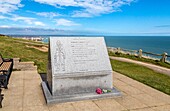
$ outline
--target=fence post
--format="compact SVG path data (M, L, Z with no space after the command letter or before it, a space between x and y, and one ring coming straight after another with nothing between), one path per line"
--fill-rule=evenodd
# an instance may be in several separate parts
M121 48L119 46L117 49L118 54L119 53L121 52Z
M138 57L141 58L142 58L142 49L139 49L139 52Z
M161 62L166 62L166 59L168 54L165 52L162 54Z

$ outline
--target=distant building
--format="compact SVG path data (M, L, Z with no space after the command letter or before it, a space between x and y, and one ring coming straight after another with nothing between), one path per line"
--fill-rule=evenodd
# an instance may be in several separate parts
M41 41L39 42L43 41L43 38L41 37L22 37L22 39L35 41Z

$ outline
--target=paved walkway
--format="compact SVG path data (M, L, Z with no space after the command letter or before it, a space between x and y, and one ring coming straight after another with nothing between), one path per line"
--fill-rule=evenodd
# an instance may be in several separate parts
M170 96L167 95L147 86L132 79L118 73L114 72L113 73L113 85L117 88L122 91L122 97L116 98L110 98L95 100L89 100L74 102L64 103L58 104L46 105L42 89L40 85L42 81L40 76L39 75L36 70L33 70L34 68L33 64L29 63L25 63L25 64L29 64L29 68L27 69L23 67L23 63L18 63L18 66L14 66L17 68L22 66L22 70L20 71L13 71L9 82L8 89L3 89L2 93L4 94L4 99L2 102L3 107L0 111L170 111ZM30 68L33 67L32 69Z
M163 67L152 64L142 62L138 61L125 58L119 57L112 57L114 56L110 57L110 59L116 60L124 62L128 62L137 64L148 67L149 68L157 72L159 72L170 76L170 69Z

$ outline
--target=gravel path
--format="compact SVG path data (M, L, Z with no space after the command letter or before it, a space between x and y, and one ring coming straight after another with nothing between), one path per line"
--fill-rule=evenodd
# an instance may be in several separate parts
M116 60L124 62L128 62L138 64L149 68L157 72L165 74L170 76L170 69L163 67L152 64L142 62L138 61L125 58L119 57L110 57L110 59Z

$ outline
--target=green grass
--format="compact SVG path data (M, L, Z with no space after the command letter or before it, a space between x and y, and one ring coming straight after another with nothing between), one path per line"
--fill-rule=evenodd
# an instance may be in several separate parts
M26 42L30 43L34 43L42 45L49 45L47 43L37 42L38 41L33 41L25 39L17 38L12 38L13 40L18 41Z
M111 60L112 68L113 70L129 77L133 79L143 83L154 88L167 94L170 95L170 76L165 75L160 73L158 73L150 69L143 66L137 65L137 64L122 62L115 60Z
M139 61L153 64L168 68L170 68L170 63L166 62L164 63L158 60L156 60L145 58L140 58L134 55L125 54L119 53L115 53L109 52L109 56L121 57L125 58L129 58L130 59Z
M165 75L155 72L152 70L142 66L130 63L127 63L114 60L111 60L113 70L121 73L129 77L148 85L165 93L170 95L170 77L166 75ZM42 52L36 49L27 47L25 46L29 44L17 42L15 41L16 39L14 38L8 37L4 37L0 36L0 53L4 56L2 57L11 58L21 58L21 61L34 61L35 65L39 66L38 67L38 72L41 73L46 73L47 68L46 63L47 65L47 59L48 53L46 52ZM132 59L137 60L140 58L134 57L136 56L123 55L123 57L130 58L134 58ZM142 60L146 62L146 61L150 62L150 60L142 59ZM17 39L17 40L21 40L19 39ZM120 56L121 58L122 56L122 55ZM30 42L32 41L27 41ZM25 39L24 41L26 41Z
M35 65L39 66L38 67L38 72L41 73L46 73L47 55L48 55L47 52L43 52L33 48L29 48L25 46L28 44L24 43L16 42L16 41L15 42L16 38L6 37L0 36L0 53L4 56L2 57L9 58L20 58L22 62L23 61L34 61ZM17 39L18 40L19 40L23 41L23 40L21 39ZM25 40L24 40L25 41L29 42L31 41Z

